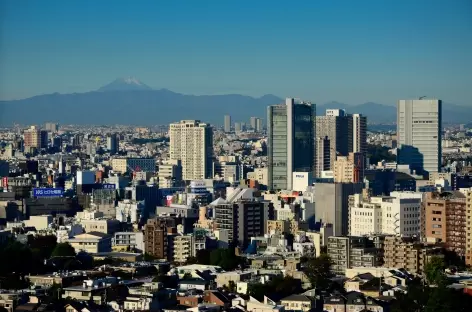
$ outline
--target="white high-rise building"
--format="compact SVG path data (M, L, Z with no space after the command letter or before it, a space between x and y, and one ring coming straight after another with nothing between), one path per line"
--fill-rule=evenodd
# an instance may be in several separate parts
M357 153L362 153L365 157L367 150L367 118L359 114L353 114L352 117L352 152Z
M374 234L380 234L395 235L404 237L419 236L421 225L420 221L421 207L421 194L411 193L392 192L391 196L382 196L366 198L361 194L357 194L349 196L349 235L354 236L358 236Z
M434 99L420 99L418 100L402 100L398 101L397 112L397 140L399 148L398 153L398 164L409 164L411 169L415 170L419 173L428 173L439 172L441 168L441 159L442 155L441 150L442 108L442 101Z
M182 176L183 180L199 180L213 177L212 169L213 147L213 132L210 125L196 120L183 120L179 122L170 124L170 159L175 160L181 160L182 166Z

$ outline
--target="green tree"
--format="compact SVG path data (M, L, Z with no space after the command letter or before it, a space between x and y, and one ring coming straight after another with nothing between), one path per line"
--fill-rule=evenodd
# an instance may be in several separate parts
M229 281L228 286L228 291L234 293L237 291L237 287L235 282L233 281Z
M330 257L326 254L322 254L317 258L312 258L305 263L304 271L311 283L312 287L316 287L322 289L328 289L331 284L330 278L334 276L331 271L332 262Z
M76 256L75 249L68 243L58 243L52 252L51 257L74 257Z
M430 258L425 267L424 272L427 282L432 285L439 285L445 283L446 279L445 270L445 266L444 259L440 257L434 256Z
M183 279L184 280L192 279L192 274L191 274L187 272L187 273L184 274Z

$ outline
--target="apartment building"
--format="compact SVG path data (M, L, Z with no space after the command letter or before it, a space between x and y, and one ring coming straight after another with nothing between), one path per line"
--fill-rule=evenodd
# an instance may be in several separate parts
M466 205L466 218L467 222L466 227L466 254L465 259L466 265L472 265L472 228L471 230L472 224L472 190L471 190L467 192Z
M85 232L98 232L106 234L113 234L118 231L119 231L120 227L120 221L112 219L93 219L91 220L80 220L80 223L84 229Z
M384 261L384 266L390 268L402 268L413 274L422 274L425 265L433 255L439 255L440 249L438 248L426 246L420 243L418 239L412 238L404 238L392 236L387 236L384 241L384 253L383 257Z
M144 252L144 236L143 232L117 232L114 234L113 245L116 249L125 250L129 249L131 250L133 249L139 252Z
M213 132L212 128L209 124L203 123L197 120L183 120L179 122L170 124L170 129L169 133L170 139L170 159L175 160L181 160L182 164L182 174L183 180L199 180L209 178L213 178L212 168L213 148Z
M81 252L79 251L84 251L91 254L105 252L111 252L111 236L100 232L88 232L90 233L85 233L77 235L75 237L67 239L67 242L75 249L76 253Z
M180 160L167 160L159 165L158 177L159 181L159 188L168 188L180 186L182 185L182 165Z
M169 241L176 230L176 220L172 218L152 218L154 219L149 219L144 227L144 247L145 253L149 254L159 259L167 259L169 255L168 253Z
M337 156L336 160L334 163L334 181L340 183L358 183L363 181L364 175L364 155L359 152L351 153L347 156Z
M467 201L466 197L463 193L456 191L451 192L435 193L428 193L424 202L423 208L423 212L422 234L425 239L431 241L444 243L447 249L455 252L461 257L466 257L466 243L470 236L467 236L468 227L469 227L467 216Z
M380 234L395 235L404 237L415 236L419 237L421 226L420 220L421 210L421 198L404 198L398 192L393 194L399 197L389 196L382 196L370 197L363 192L363 194L357 194L349 196L349 235L358 236L376 234Z
M333 237L328 237L327 252L333 262L332 270L337 274L345 275L346 269L354 267L373 267L381 265L381 259L379 256L381 252L374 242L367 237L341 236L331 236Z

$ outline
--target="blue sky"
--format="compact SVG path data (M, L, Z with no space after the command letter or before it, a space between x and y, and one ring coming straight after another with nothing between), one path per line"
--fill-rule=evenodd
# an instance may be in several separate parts
M424 95L440 98L450 103L472 106L472 0L451 0L301 1L123 1L43 1L0 0L0 99L14 99L55 92L68 93L94 90L118 77L134 76L154 88L167 88L181 93L196 94L240 93L255 96L271 93L281 96L300 97L318 103L334 100L350 104L357 104L370 101L393 105L398 98L411 98Z

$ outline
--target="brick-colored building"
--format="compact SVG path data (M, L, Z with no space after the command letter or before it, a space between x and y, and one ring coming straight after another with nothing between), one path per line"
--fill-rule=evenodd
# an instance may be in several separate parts
M466 204L466 252L465 259L466 265L472 265L472 190L467 193Z
M176 223L175 219L167 218L154 218L148 220L144 228L144 248L146 253L155 257L159 259L168 259L168 234L172 234L176 232Z
M422 218L423 222L422 235L428 241L444 243L447 249L455 252L461 257L465 257L466 251L466 237L468 225L466 215L466 197L462 192L454 191L455 192L432 193L428 193L423 204L423 214Z

